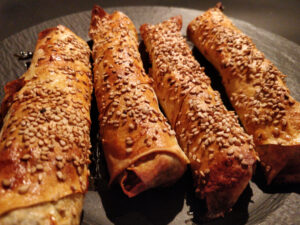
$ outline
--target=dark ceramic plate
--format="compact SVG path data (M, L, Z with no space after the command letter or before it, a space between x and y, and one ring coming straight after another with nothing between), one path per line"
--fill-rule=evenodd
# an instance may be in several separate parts
M194 197L191 176L189 172L172 187L150 190L132 199L128 199L116 186L111 189L107 187L108 176L104 160L97 139L97 110L93 103L92 114L93 120L91 136L93 150L91 170L92 174L89 191L86 196L82 220L82 225L105 225L109 224L132 225L158 225L171 224L175 225L194 224L208 224L212 225L225 224L262 224L266 225L273 224L300 224L300 212L298 208L300 200L299 186L275 187L265 187L263 177L258 167L255 176L238 201L231 212L223 218L207 222L203 217L205 210L205 203ZM46 28L60 24L65 25L86 40L90 21L90 11L85 11L51 20L27 29L4 40L0 45L0 82L1 86L0 99L3 99L3 87L5 83L18 77L26 70L25 66L26 60L19 60L13 55L21 50L34 50L38 32ZM293 96L299 101L300 97L299 87L300 81L300 47L290 41L261 29L255 27L248 23L233 19L235 25L250 36L257 45L276 66L287 75L287 84ZM120 10L127 14L133 21L138 29L142 23L157 23L168 18L179 14L183 15L183 34L185 35L186 26L192 19L203 12L196 10L167 7L121 7L105 9L109 12ZM213 68L201 55L197 50L193 49L194 55L206 69L207 74L211 77L214 88L219 90L227 107L232 109L220 84L220 79Z

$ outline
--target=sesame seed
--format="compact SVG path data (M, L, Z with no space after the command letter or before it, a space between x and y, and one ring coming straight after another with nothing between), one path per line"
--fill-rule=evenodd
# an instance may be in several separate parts
M38 144L40 146L44 145L44 143L41 139L40 141L39 139Z
M31 172L32 174L36 172L36 167L33 166L31 169Z
M209 148L208 151L208 152L213 153L214 151L214 149L213 148Z
M22 160L26 161L30 159L32 157L28 154L24 154L26 155L23 155Z
M64 163L60 161L59 162L58 161L56 165L58 169L63 169L64 165Z
M10 147L12 145L12 141L7 141L5 145L6 148Z
M157 122L157 118L156 117L152 117L148 119L150 120L148 121L155 123Z
M18 188L18 193L21 194L26 194L28 192L30 185L29 185L25 184L27 185L22 185L22 186Z
M133 145L133 141L132 138L128 137L127 137L125 141L127 146L132 146Z
M135 129L135 125L132 123L130 123L129 126L129 130L131 130L131 131Z
M235 151L231 148L229 149L228 149L227 153L228 155L232 155L234 152Z
M46 146L45 146L40 149L44 152L49 151L49 148Z
M192 157L193 160L195 161L197 157L196 154L193 154Z
M65 179L65 177L61 171L57 171L56 173L57 177L60 181L64 181Z
M210 169L208 168L204 170L204 174L207 175L210 173Z
M53 120L57 122L61 120L61 118L59 116L55 115L53 116Z
M170 130L169 133L169 135L174 136L176 134L174 130Z
M78 165L77 170L78 175L82 175L83 171L81 167L79 166Z
M38 174L38 182L41 183L43 175L42 174Z
M65 146L66 144L67 143L63 140L61 139L60 138L59 143L61 146Z
M37 170L39 171L43 171L43 166L41 164L37 164L36 167Z
M40 159L41 157L41 160L46 161L48 161L48 156L46 155L41 155Z
M201 170L199 172L202 177L205 177L205 173Z
M34 122L35 118L31 116L30 115L27 119L32 122L33 120Z

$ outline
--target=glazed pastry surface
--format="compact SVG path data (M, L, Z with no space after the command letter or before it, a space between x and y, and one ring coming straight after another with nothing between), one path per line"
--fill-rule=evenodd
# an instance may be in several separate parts
M196 18L189 24L187 32L190 39L197 47L204 56L213 64L220 74L228 96L240 119L248 134L253 135L254 142L266 175L268 185L274 180L274 183L299 183L300 179L300 105L290 94L290 92L284 81L285 75L277 69L275 65L267 59L262 52L258 50L252 40L233 25L231 21L223 14L219 8L215 7L207 11L202 15Z
M88 169L90 149L90 107L92 88L92 79L89 60L90 50L86 42L62 25L42 31L39 35L30 68L18 79L9 83L5 87L5 96L1 106L2 126L0 136L0 224L78 224L81 212L83 195L87 191L89 170ZM62 201L64 205L63 215L55 211L56 206L62 205ZM34 214L39 214L38 218Z
M161 112L159 108L156 96L150 84L150 79L146 74L139 54L137 32L132 21L124 14L118 11L111 14L106 13L102 8L95 6L92 12L92 19L89 33L94 43L93 48L94 70L94 82L95 92L99 114L100 133L102 145L110 175L110 183L115 182L119 183L124 193L130 197L135 196L141 192L150 188L172 184L180 178L186 169L187 159L178 144L174 132Z
M252 137L246 134L240 126L234 113L227 110L221 101L220 94L212 89L210 85L210 80L204 72L204 70L194 58L188 45L180 32L182 24L182 18L178 16L156 25L151 25L145 24L141 26L140 31L152 63L151 74L154 81L153 85L163 109L176 133L180 145L190 160L197 195L201 198L206 199L209 217L215 217L222 216L225 212L229 211L245 188L251 178L256 158L256 154L254 151Z

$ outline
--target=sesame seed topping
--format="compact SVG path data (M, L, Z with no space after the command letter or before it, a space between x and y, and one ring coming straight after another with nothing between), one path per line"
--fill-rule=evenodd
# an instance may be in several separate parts
M213 162L214 158L218 156L219 152L224 153L226 158L230 159L231 155L235 155L235 149L242 149L241 155L247 155L243 148L231 148L231 146L241 146L246 144L249 136L245 134L239 123L235 114L226 110L218 93L210 88L210 80L204 72L204 70L194 58L188 45L180 32L180 26L172 19L156 25L142 25L141 34L152 62L153 69L152 76L159 100L164 99L162 105L167 115L175 112L170 112L169 105L172 105L171 109L180 109L181 113L175 114L174 117L177 121L170 121L173 129L176 131L178 140L191 162L194 174L198 174L202 177L199 182L204 185L209 178L208 174L210 173L209 167ZM207 157L209 158L208 166L200 164L201 160ZM228 68L231 66L231 62L224 59L223 64ZM162 131L174 134L170 130L166 128ZM218 54L222 53L223 49L218 46ZM253 149L250 154L255 157ZM168 96L166 99L165 90L167 90ZM255 110L258 115L260 110Z
M60 181L65 181L65 177L61 171L57 171L56 173L57 177Z
M32 157L28 154L24 154L26 155L23 155L22 160L26 161L30 159Z
M57 155L56 158L57 161L62 161L63 157L59 155Z
M205 177L205 174L201 169L200 172L199 172L202 177Z
M63 169L64 165L64 163L60 161L56 163L56 165L59 170Z
M44 145L44 143L41 139L40 141L39 139L38 144L40 146Z
M78 165L77 170L78 175L82 175L83 171L83 169L79 166Z
M62 140L59 140L60 145L64 147L66 144L66 142L65 141L61 139Z
M228 79L246 83L251 90L250 91L244 86L237 86L230 90L232 93L230 97L231 102L238 113L242 114L241 121L246 128L250 128L252 135L257 131L251 127L263 127L261 128L271 127L266 132L271 134L274 138L278 138L286 132L287 121L286 112L290 106L290 102L295 102L291 96L287 87L284 83L285 75L280 72L256 47L252 40L236 28L229 25L224 26L224 23L231 24L228 18L216 9L211 9L204 14L198 17L190 24L188 29L191 39L199 49L209 57L213 56L215 61L220 63L220 74L228 74L223 77L225 85ZM254 135L255 142L260 142L267 139L271 135ZM280 139L278 143L282 141L286 143L290 140ZM240 145L240 142L232 142L236 145ZM217 18L218 22L213 22Z
M131 131L135 129L135 125L132 123L130 123L129 126L129 128Z
M127 137L125 141L127 146L132 146L133 145L133 141L132 138L128 137Z
M232 149L228 149L227 153L228 155L232 155L234 152L234 150Z
M12 141L7 141L5 145L6 148L10 147L12 145Z
M43 166L41 164L37 164L36 167L37 170L39 171L43 171Z
M21 194L26 194L28 192L30 185L26 184L21 186L18 188L18 193Z
M42 181L43 175L41 174L42 173L38 174L38 179L39 185Z

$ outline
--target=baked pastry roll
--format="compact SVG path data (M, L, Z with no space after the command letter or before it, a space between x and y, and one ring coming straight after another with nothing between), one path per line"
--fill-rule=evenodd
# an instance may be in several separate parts
M30 68L18 79L9 83L5 87L5 95L1 108L3 123L0 136L0 224L10 225L15 224L79 224L84 194L87 190L89 170L88 169L90 149L90 106L92 89L90 64L89 60L90 52L88 44L64 26L59 26L42 31L39 35Z
M132 197L147 189L163 185L168 185L173 183L182 176L186 169L187 159L177 142L174 132L159 109L156 96L150 85L150 80L144 72L143 65L138 50L138 43L137 32L131 20L121 12L115 12L111 15L106 13L102 8L96 5L93 9L89 35L93 39L94 79L94 85L97 104L99 112L100 136L102 141L102 145L110 175L109 183L118 182L126 195Z
M256 154L253 149L253 142L251 136L247 135L240 126L233 112L227 111L221 100L219 93L211 88L210 83L210 79L205 75L204 70L194 58L188 45L180 32L182 24L182 18L178 16L156 25L151 25L145 24L141 26L140 31L152 63L152 70L151 75L154 81L153 85L161 105L176 133L180 145L190 160L197 195L201 198L206 199L209 217L216 217L221 216L232 207L240 195L246 187L252 175L253 169L256 159Z
M189 24L187 32L189 37L205 57L213 64L220 74L228 96L240 119L248 134L253 135L255 145L263 166L268 184L274 179L274 183L299 183L300 179L300 103L296 101L291 95L284 81L284 75L258 50L252 40L235 27L232 23L221 11L218 7L207 10L203 15L196 18Z

